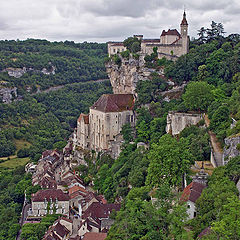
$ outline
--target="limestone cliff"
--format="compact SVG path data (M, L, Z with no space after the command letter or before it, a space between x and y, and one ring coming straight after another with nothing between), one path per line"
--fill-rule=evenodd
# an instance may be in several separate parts
M240 144L240 136L230 136L232 137L225 138L225 145L223 153L223 164L225 165L230 159L240 155L240 151L237 148L238 144Z
M36 70L32 68L25 68L27 67L19 68L14 68L10 67L3 70L1 71L3 72L7 72L9 76L13 77L18 78L22 77L23 75L24 74L28 72L43 73L45 75L55 74L56 68L55 66L51 65L51 68L52 69L48 70L45 68L44 68L41 70Z
M151 74L152 73L156 71L155 69L146 68L144 64L144 55L141 55L138 60L131 57L128 59L121 58L121 66L119 66L112 60L107 63L106 64L106 70L108 75L110 79L114 94L136 94L136 90L137 82L143 80L147 80ZM159 70L158 74L163 74L163 72Z
M17 88L15 87L12 88L8 87L0 87L0 102L7 103L11 103L13 99L17 97Z

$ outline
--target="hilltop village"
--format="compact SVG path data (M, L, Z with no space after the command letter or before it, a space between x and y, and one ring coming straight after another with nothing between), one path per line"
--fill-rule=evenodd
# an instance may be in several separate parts
M206 51L197 45L199 52L190 53L189 48L188 24L185 11L180 24L180 33L175 29L163 30L159 39L144 39L142 35L135 35L129 39L140 48L135 52L123 42L108 42L108 58L105 63L106 71L110 80L113 93L103 94L89 107L88 112L80 112L75 128L62 151L55 149L43 151L37 161L28 163L25 167L25 173L31 174L32 192L31 196L26 190L20 223L22 228L17 239L27 239L29 226L38 226L48 219L52 220L43 236L44 240L57 240L138 239L183 239L208 239L209 234L218 234L223 237L225 233L218 233L218 224L216 216L222 217L222 221L229 221L216 212L237 206L240 188L240 177L238 173L238 164L240 137L238 131L239 109L235 109L240 98L238 92L234 90L233 97L224 95L223 90L202 80L208 77L209 83L215 79L209 77L211 66L202 65L193 82L180 74L187 56L202 55L201 49L208 57L211 51L219 51L213 54L223 54L228 51L233 52L229 44L223 45L221 50L217 49L216 42L210 42ZM234 75L233 89L239 79L239 75ZM232 106L231 115L226 107L227 103ZM231 100L225 104L227 97ZM174 73L181 77L177 79Z

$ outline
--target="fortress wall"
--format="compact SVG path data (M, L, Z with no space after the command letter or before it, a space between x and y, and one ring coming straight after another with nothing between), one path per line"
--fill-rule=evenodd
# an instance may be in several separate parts
M169 112L167 117L167 121L166 132L173 135L178 135L184 128L192 125L196 125L199 121L203 119L203 118L202 114L195 114L185 113L173 112Z

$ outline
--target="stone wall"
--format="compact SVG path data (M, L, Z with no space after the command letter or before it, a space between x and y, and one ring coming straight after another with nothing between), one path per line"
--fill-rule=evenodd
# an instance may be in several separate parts
M237 149L237 145L240 144L240 136L234 136L236 137L231 137L225 138L225 145L222 158L223 164L223 165L227 164L227 163L230 159L240 155L240 151Z
M192 125L196 125L199 121L203 119L203 115L202 114L186 113L175 112L171 111L173 112L169 112L167 116L167 121L166 132L173 135L178 135L184 128Z

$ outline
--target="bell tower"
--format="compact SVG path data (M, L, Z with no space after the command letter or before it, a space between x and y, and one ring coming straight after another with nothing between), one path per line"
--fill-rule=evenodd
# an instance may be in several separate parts
M184 9L183 17L182 21L180 25L181 31L181 36L183 37L188 35L188 23L187 23L185 10Z
M187 54L189 51L189 45L188 28L188 24L187 22L185 10L184 9L183 18L180 25L181 30L182 46L182 54Z

